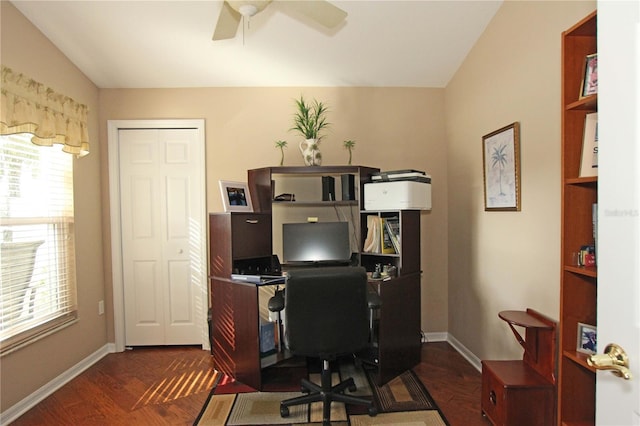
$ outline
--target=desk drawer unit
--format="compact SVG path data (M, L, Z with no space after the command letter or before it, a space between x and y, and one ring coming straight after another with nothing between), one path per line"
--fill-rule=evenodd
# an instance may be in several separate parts
M243 258L249 258L271 256L272 252L272 244L271 215L267 214L251 213L233 213L231 219L232 256L236 259Z
M481 406L482 412L495 426L545 426L554 424L555 398L555 386L533 370L521 360L511 361L482 361L482 393Z

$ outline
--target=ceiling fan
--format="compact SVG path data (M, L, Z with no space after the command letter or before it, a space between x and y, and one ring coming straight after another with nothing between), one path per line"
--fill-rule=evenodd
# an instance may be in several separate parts
M229 39L234 38L242 18L248 19L266 8L273 0L225 0L216 25L212 39L217 40ZM299 12L322 25L329 28L335 27L345 19L347 15L346 12L325 0L304 0L292 1L286 0L287 8L293 9Z

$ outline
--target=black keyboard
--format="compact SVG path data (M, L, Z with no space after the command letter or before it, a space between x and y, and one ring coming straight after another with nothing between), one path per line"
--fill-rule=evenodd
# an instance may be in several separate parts
M238 281L248 282L260 285L273 284L282 284L286 281L284 276L268 275L261 275L239 274L231 274L231 279Z

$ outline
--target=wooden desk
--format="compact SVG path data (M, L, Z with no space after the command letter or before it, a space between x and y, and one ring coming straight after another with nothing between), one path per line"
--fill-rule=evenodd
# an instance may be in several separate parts
M368 234L368 216L399 219L401 248L397 254L362 252L362 246L352 247L360 265L371 271L379 264L395 266L399 276L392 280L374 284L382 299L382 306L379 312L378 355L378 368L377 382L383 384L420 362L421 351L420 240L420 210L364 211L364 186L379 169L360 166L315 166L311 167L266 167L247 171L247 175L254 212L210 213L209 218L209 238L210 250L209 267L212 343L215 368L256 389L261 389L261 368L263 364L259 351L259 330L260 316L268 318L268 312L261 312L261 288L253 284L230 281L231 273L260 274L272 275L280 272L280 265L273 253L273 231L279 232L283 221L300 221L299 206L311 207L319 212L332 212L338 208L346 208L354 231L363 242ZM340 179L345 175L353 175L358 183L355 200L325 201L321 199L321 178L328 175ZM304 200L274 203L275 188L282 192L288 186L304 188ZM353 209L359 210L360 214L354 214Z
M499 313L499 317L507 322L518 342L524 349L523 360L489 361L482 361L482 388L481 405L482 413L495 425L511 425L515 426L538 425L543 426L555 424L555 391L556 323L543 315L531 309L525 311L504 311ZM524 340L514 326L524 327L526 331Z
M213 348L214 364L215 368L258 390L262 389L261 370L267 364L281 361L289 356L288 352L269 357L268 362L260 356L259 343L260 337L259 332L261 300L273 294L273 286L264 286L222 278L212 277L210 281L211 285ZM378 367L377 382L383 384L419 363L421 347L420 320L420 273L402 276L392 280L373 283L380 295L382 303L379 314L378 357ZM330 315L329 307L326 314Z

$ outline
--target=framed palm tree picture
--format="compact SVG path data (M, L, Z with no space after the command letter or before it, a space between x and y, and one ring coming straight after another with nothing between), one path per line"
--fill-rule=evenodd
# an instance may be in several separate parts
M521 205L520 182L520 135L519 122L515 122L482 137L483 161L484 197L485 211L520 211Z

